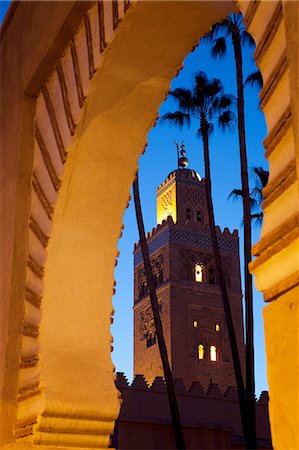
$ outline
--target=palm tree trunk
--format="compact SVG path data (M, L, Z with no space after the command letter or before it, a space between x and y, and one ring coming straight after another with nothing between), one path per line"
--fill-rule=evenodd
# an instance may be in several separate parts
M249 441L245 442L246 448L257 449L256 436L255 389L254 366L254 346L253 313L253 305L252 276L249 271L249 264L251 260L251 221L250 196L248 178L248 170L246 146L245 131L244 106L244 95L242 65L242 53L241 48L240 35L238 30L233 30L232 37L235 58L237 79L237 95L238 117L238 123L239 145L240 153L243 208L244 222L244 270L245 292L245 314L246 344L246 391L247 413L247 419L249 431Z
M147 282L147 287L149 292L158 342L160 354L162 362L165 381L167 389L169 405L171 414L177 449L184 450L185 446L184 439L179 412L171 370L170 368L164 336L155 287L149 256L148 248L144 228L141 206L139 192L138 173L133 183L134 200L136 216L144 265Z
M207 130L204 130L204 126L201 126L202 131L204 151L205 179L205 183L207 206L211 238L215 261L216 269L218 277L220 290L223 302L223 305L228 332L234 368L238 394L241 419L244 437L247 436L246 409L246 401L244 385L237 342L232 318L230 304L223 272L222 268L221 259L215 225L214 212L213 208L211 182L209 148L208 134Z

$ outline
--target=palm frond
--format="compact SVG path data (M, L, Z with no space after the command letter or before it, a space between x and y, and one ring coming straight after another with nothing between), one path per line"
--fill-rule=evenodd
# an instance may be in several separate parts
M169 112L163 115L160 120L166 123L175 125L179 127L179 129L183 129L182 128L185 123L189 128L190 124L190 118L189 114L184 113L180 111L176 111L174 112Z
M245 81L245 85L249 85L253 86L256 85L261 89L263 86L263 79L260 70L258 70L248 75Z
M194 88L196 87L199 89L205 89L208 83L208 78L205 72L201 71L198 72L194 74Z
M211 119L216 116L214 115L220 114L234 104L235 104L236 100L234 96L230 94L224 94L220 97L218 96L214 97L211 105L209 109L209 118Z
M212 25L209 32L205 34L204 39L205 39L210 42L212 42L220 32L225 33L227 33L229 26L229 19L226 19L221 22L216 23Z
M220 110L219 104L220 100L219 97L215 96L217 97L213 98L209 109L208 112L208 116L211 121L219 112Z
M230 130L231 132L234 128L234 124L236 120L236 117L234 113L230 110L225 110L218 118L218 122L219 128L223 131Z
M209 122L208 125L208 130L207 128L208 135L211 135L214 130L214 126L213 123ZM201 127L197 130L196 135L198 138L202 138L203 133L202 131L202 127Z
M219 107L222 109L224 109L228 108L234 104L236 103L236 97L231 94L223 94L220 99L219 103Z
M212 79L211 82L208 83L206 87L206 94L207 96L215 98L218 94L221 94L223 90L223 86L221 81L218 79Z
M248 32L244 30L241 35L241 42L243 46L248 45L249 47L253 47L255 46L255 42L253 38Z
M251 190L250 195L255 201L257 206L261 205L261 204L263 200L262 190L258 187L255 187Z
M263 212L257 212L259 213L251 214L251 221L255 222L256 224L257 225L261 227L263 220Z
M228 19L232 24L232 26L236 27L241 31L242 24L243 18L242 14L240 13L235 13L231 15L230 15Z
M243 191L240 189L233 189L230 193L228 197L228 199L239 200L242 198L243 198Z
M243 197L243 193L242 189L233 189L230 193L228 197L228 200L232 198L234 200L241 200ZM250 208L252 212L257 206L257 203L255 199L250 196Z
M253 179L254 177L254 180L257 188L258 187L261 191L267 185L269 177L269 171L266 170L261 166L250 167L250 174Z
M208 125L208 135L211 135L212 134L214 130L214 126L212 122L211 121Z
M197 107L201 108L204 106L206 95L206 91L208 84L208 80L207 75L203 72L201 71L195 74L193 89L193 96L194 102L197 106Z
M220 58L224 56L226 52L226 40L224 36L214 39L213 44L211 51L212 57L217 58L215 59Z
M179 108L181 111L189 113L189 111L193 111L193 103L192 94L190 90L185 88L178 88L173 91L170 91L169 94L171 96L178 102Z

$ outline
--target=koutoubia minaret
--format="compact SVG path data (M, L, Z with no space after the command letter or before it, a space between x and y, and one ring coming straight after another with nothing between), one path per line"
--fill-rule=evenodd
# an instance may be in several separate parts
M195 171L186 168L188 161L182 144L178 162L178 169L171 172L156 191L157 217L157 226L147 235L147 240L156 286L164 334L174 378L181 378L188 387L194 381L200 381L204 387L208 386L211 380L224 388L236 385L221 295L218 284L209 229L205 189L205 182ZM156 376L163 376L162 367L148 293L140 245L136 243L134 251L134 374L143 374L150 384ZM230 232L226 227L222 232L217 226L218 239L237 339L242 364L244 367L244 346L242 300L240 273L239 248L239 240L237 231Z

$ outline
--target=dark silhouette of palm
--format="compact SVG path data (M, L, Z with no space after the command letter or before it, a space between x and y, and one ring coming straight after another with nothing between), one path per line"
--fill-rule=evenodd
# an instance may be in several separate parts
M223 93L222 83L217 78L209 81L205 73L200 72L195 75L193 89L178 88L170 92L170 96L174 98L178 105L178 110L174 112L169 112L162 116L161 120L164 122L177 125L181 128L185 125L189 126L193 120L198 124L197 135L203 142L203 146L205 173L205 183L207 204L210 232L216 267L223 304L229 337L235 374L238 392L242 423L245 435L246 423L246 416L245 391L241 369L239 353L232 319L230 305L224 277L215 226L214 213L212 198L209 146L209 137L213 130L216 122L222 131L228 128L232 128L234 120L234 115L231 109L234 97Z
M257 226L261 227L263 220L263 212L261 209L263 199L263 195L262 190L267 185L270 172L261 167L251 167L251 175L254 179L254 186L250 192L251 214L251 219ZM242 199L243 193L241 189L233 189L230 194L228 198L237 199L235 200Z
M161 359L168 397L169 406L172 419L173 430L175 435L176 447L179 450L185 450L185 445L184 438L176 396L172 374L169 362L168 355L163 330L158 301L155 287L155 283L149 256L149 252L145 232L139 192L139 186L138 175L137 173L133 185L135 211L144 266L147 283L147 289L149 294L158 343L159 350Z
M260 90L263 86L263 79L260 70L257 70L248 75L245 81L245 85L249 85L252 86L256 85Z
M251 211L246 143L245 128L244 98L242 44L254 45L254 40L246 31L242 21L243 18L241 14L233 14L220 23L214 24L210 32L207 36L208 40L212 41L212 56L217 57L225 56L227 39L230 39L233 45L236 71L237 91L238 123L239 148L240 154L243 210L244 230L244 273L245 295L245 320L246 350L246 391L247 413L248 433L244 436L246 449L257 449L256 436L255 397L254 356L253 313L253 305L252 276L249 271L249 264L251 260L251 248L252 244L251 229ZM256 73L249 78L248 83L262 82L260 74Z

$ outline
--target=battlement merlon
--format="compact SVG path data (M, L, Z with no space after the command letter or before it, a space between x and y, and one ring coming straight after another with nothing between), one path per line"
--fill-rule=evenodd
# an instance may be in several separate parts
M229 386L223 390L221 390L217 383L210 382L210 383L206 391L200 381L194 381L191 385L189 389L187 389L184 383L181 379L175 379L174 383L177 394L190 396L207 397L224 400L238 401L238 396L236 387L232 386ZM121 391L122 389L139 390L160 393L167 393L165 381L162 377L156 377L150 385L146 380L145 376L141 374L136 374L131 384L128 381L124 373L120 372L116 372L116 386ZM268 391L262 391L259 397L256 401L257 405L267 406L269 400Z
M159 224L147 233L146 237L148 241L148 245L159 234L167 228L172 227L170 228L177 229L182 229L182 227L174 223L172 216L168 216L166 220L163 220L161 224ZM232 232L226 227L222 230L217 224L216 229L217 235L223 238L233 240L236 244L236 251L239 251L239 237L238 230L234 229ZM200 230L195 230L191 228L186 229L186 233L191 233L195 235L205 234L205 235L209 236L210 232L209 225L207 224ZM140 242L134 242L134 249L133 254L137 253L140 249Z
M167 219L163 220L161 224L159 224L150 231L148 232L146 236L147 240L149 240L154 237L159 232L167 225L175 225L173 220L172 216L168 216ZM138 243L134 243L134 252L139 249L140 245L140 242L136 242Z

